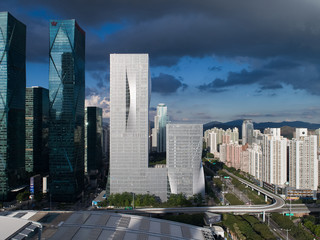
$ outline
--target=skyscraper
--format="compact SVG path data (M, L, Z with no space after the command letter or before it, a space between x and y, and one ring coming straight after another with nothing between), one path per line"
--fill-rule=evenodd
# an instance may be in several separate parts
M0 12L0 100L0 200L8 199L10 190L20 184L19 180L24 172L25 166L25 99L26 77L26 26L15 18L8 12Z
M149 118L148 116L151 90L149 66L149 58L148 54L111 54L110 57L110 193L132 192L145 194L149 192L158 196L163 200L167 200L167 169L163 168L148 168L149 142Z
M52 20L50 23L50 49L49 88L50 110L49 158L50 174L50 191L53 199L60 201L72 201L80 194L83 189L84 183L84 112L85 85L85 33L74 20Z
M248 143L250 145L252 144L253 136L253 131L254 129L252 121L248 119L243 121L242 130L242 145L244 145Z
M282 137L280 134L280 128L272 128L264 130L266 134L263 135L262 154L263 162L261 171L263 176L261 176L262 180L268 183L277 185L283 187L287 181L287 139Z
M161 103L157 105L157 114L155 117L154 123L153 136L152 140L157 144L155 145L152 146L157 148L157 152L166 152L166 126L168 122L167 107L165 104Z
M171 193L177 194L182 193L186 194L187 197L191 197L195 194L201 193L204 197L205 184L204 179L204 174L201 156L202 155L203 127L201 124L167 124L167 160L168 176L170 185Z
M27 172L42 173L48 172L49 168L48 144L49 120L49 93L48 89L43 88L39 87L31 87L26 89L26 115L25 119L26 123L26 138L25 167Z
M102 109L98 107L87 107L85 115L85 172L91 174L89 173L93 171L96 175L101 169L102 165L103 130L102 125Z
M296 137L289 141L289 186L298 189L310 189L316 191L318 187L318 170L317 147L317 136L314 135L308 136L308 131L306 129L296 128Z

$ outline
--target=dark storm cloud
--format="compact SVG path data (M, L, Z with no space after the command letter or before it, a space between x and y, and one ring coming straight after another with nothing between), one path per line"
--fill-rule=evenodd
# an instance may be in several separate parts
M300 65L296 62L294 62L282 59L279 59L271 61L264 66L265 69L277 69L281 70L290 69L296 67L297 67Z
M107 54L113 52L148 52L151 56L151 64L173 66L184 56L199 57L217 55L231 58L241 56L264 59L279 56L284 56L305 61L318 62L320 58L320 47L319 43L320 29L320 5L317 0L302 1L298 0L275 0L267 1L245 0L241 1L235 0L226 1L216 0L204 0L200 1L192 0L164 0L160 1L152 0L140 0L136 1L126 0L70 0L66 1L58 0L53 1L33 0L24 1L20 0L19 4L28 9L45 8L64 18L76 18L81 26L90 29L94 28L98 29L108 23L120 23L123 27L112 34L108 34L104 39L96 38L88 30L87 41L87 68L104 68L102 63L106 58Z
M152 78L152 91L158 93L165 95L174 93L178 91L178 89L184 90L189 86L186 84L182 83L181 79L179 79L171 75L160 73L159 76L155 77Z
M270 83L272 84L262 86L261 89L262 90L269 90L280 89L284 87L280 84L276 83Z
M209 67L208 70L213 71L221 71L222 70L222 66L211 66L213 67Z
M227 91L231 88L229 87L258 84L259 89L255 91L259 94L266 90L268 91L269 96L274 96L275 93L270 93L270 91L284 88L285 85L289 85L296 90L303 90L314 95L320 95L320 69L317 64L307 63L300 63L282 59L282 60L277 59L268 62L268 63L251 71L244 69L239 72L229 72L229 73L226 79L217 78L210 82L202 84L197 87L200 91L204 91L216 93Z
M229 72L227 79L225 80L218 78L212 81L211 83L205 84L198 86L199 91L209 91L211 92L217 90L222 90L228 87L239 85L248 85L259 82L264 79L264 78L269 76L272 75L272 72L263 70L255 70L250 72L245 69L238 73L236 72Z

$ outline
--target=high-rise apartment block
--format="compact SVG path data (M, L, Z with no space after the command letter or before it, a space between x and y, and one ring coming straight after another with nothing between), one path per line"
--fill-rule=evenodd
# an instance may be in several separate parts
M49 55L50 59L49 72L50 125L49 145L50 191L53 199L57 200L70 201L74 200L83 191L84 183L84 109L85 87L85 33L79 26L75 20L52 20L50 23L50 50Z
M239 139L239 133L238 128L228 129L227 130L219 129L215 127L216 128L209 129L205 131L204 136L204 140L208 149L210 153L215 154L218 152L218 146L223 143L227 144L232 143L238 143Z
M151 87L150 81L149 62L149 58L148 54L111 54L110 57L110 193L132 192L144 194L148 193L157 195L163 200L167 200L167 168L148 168L149 146L149 107Z
M320 128L315 130L315 134L317 137L317 148L320 148Z
M26 89L26 106L25 104L26 112L25 120L26 124L26 139L25 162L25 168L27 172L40 173L47 173L49 170L48 140L49 128L49 90L41 87L31 87Z
M87 107L85 113L85 173L91 174L90 173L96 174L100 171L102 167L103 139L102 116L102 109L98 107Z
M242 130L242 145L248 144L251 145L253 140L253 129L254 131L252 120L251 120L248 119L243 121Z
M296 128L296 138L289 141L289 186L298 189L306 189L317 190L318 184L318 170L317 147L317 137L314 135L308 136L308 132L307 129Z
M262 151L261 146L262 145L253 143L251 147L247 149L249 153L249 169L248 173L256 178L256 179L261 180L262 180L262 166L263 162L262 157Z
M267 133L263 137L262 151L264 162L263 160L262 171L263 175L262 176L262 180L268 183L284 187L287 181L287 139L282 137L280 134L280 128L271 128L264 131Z
M191 197L192 195L200 193L204 196L204 173L201 159L202 151L202 137L203 127L199 124L167 124L167 161L168 175L171 193L177 194L182 192L186 194L186 196Z
M152 147L158 152L166 152L166 126L168 122L167 107L165 104L161 103L157 105L157 113L154 119L154 127L152 130Z
M0 200L6 200L9 196L10 190L19 185L25 168L25 99L26 77L26 26L15 18L9 12L0 12L0 96L1 94L0 103Z

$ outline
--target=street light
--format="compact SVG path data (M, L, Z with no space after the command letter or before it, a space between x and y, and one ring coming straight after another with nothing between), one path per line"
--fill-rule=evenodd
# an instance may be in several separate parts
M279 229L287 232L286 237L287 240L289 239L288 236L288 232L292 230L290 229L281 229L283 228Z
M289 197L289 216L291 220L291 197ZM289 182L286 182L287 187L286 191L287 189L287 198L289 196L288 191L289 186Z

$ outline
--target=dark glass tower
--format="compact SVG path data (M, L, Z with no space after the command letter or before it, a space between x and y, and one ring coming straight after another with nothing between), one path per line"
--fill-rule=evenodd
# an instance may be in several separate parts
M84 186L84 109L85 87L85 33L74 20L54 20L50 22L50 51L49 88L50 109L49 140L49 157L50 179L50 193L53 200L60 201L72 201L76 199L82 191Z
M26 77L26 26L15 18L8 12L0 12L0 201L5 200L9 197L9 193L11 189L21 184L22 176L24 172L25 156L25 99Z
M49 171L48 140L49 122L48 124L49 116L49 93L48 89L43 88L39 87L31 87L26 89L26 115L25 119L26 123L26 138L25 167L27 172L40 173L45 173Z
M103 140L102 117L102 109L97 107L86 107L86 136L85 143L86 141L85 150L85 169L88 174L92 173L96 174L97 172L101 172L102 164L102 148Z

